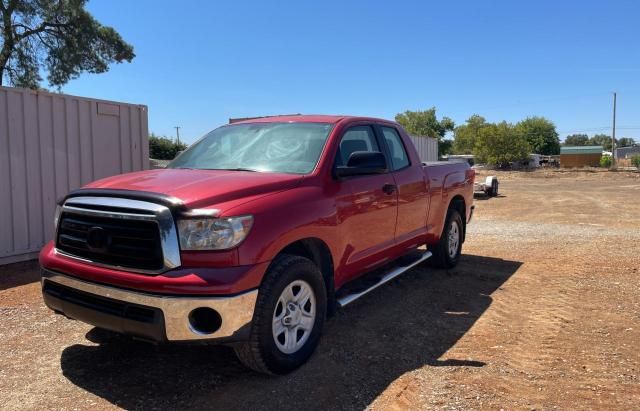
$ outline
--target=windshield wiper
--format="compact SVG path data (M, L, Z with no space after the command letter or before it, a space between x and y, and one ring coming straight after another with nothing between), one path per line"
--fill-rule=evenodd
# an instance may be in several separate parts
M218 168L206 169L209 170L214 170L233 171L239 171L256 172L260 172L260 170L253 169L249 168L245 168L239 167L237 168L224 168L216 169Z

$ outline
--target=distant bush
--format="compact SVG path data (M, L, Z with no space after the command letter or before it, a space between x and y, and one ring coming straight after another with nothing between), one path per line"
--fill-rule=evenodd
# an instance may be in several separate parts
M640 168L640 155L636 155L631 158L631 162L635 167Z
M607 168L611 167L612 163L612 158L609 156L602 156L600 159L600 167Z
M167 137L157 136L152 133L149 137L149 153L151 158L162 160L172 160L181 151L186 150L187 145L183 143L178 143Z

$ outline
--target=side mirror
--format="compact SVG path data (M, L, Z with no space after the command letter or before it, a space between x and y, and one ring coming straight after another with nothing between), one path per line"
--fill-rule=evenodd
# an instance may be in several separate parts
M335 173L338 178L361 175L383 174L388 172L385 156L380 152L356 151L351 153L346 166L337 166Z

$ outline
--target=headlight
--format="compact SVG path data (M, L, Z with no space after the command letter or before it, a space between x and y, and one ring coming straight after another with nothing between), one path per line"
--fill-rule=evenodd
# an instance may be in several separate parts
M217 218L200 218L184 219L178 220L178 228L181 250L220 250L232 248L240 243L246 237L250 230L253 222L253 216L239 216L241 217Z

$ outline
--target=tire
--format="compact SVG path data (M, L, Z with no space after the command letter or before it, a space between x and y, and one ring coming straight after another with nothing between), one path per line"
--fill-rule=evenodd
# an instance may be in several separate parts
M489 194L492 197L497 197L498 195L498 189L499 185L498 181L494 179L492 182L492 184Z
M439 268L452 268L456 266L460 258L461 252L464 226L462 218L460 214L457 210L450 208L447 213L444 227L439 242L429 248L433 255L429 260L432 266ZM453 241L453 237L457 235L457 241ZM450 235L452 236L452 239L450 243Z
M260 287L252 322L249 341L234 346L237 357L246 366L258 372L268 374L286 374L298 368L310 358L318 344L326 316L327 302L326 289L322 275L318 267L310 260L299 256L281 255L270 266ZM306 290L311 290L308 297Z

